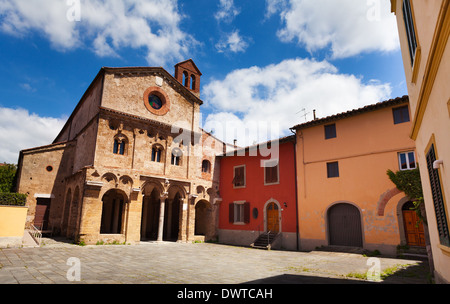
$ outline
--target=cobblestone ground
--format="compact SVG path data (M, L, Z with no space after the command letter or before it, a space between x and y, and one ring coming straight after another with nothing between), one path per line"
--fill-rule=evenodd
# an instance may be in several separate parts
M393 274L385 277L381 283L420 284L428 283L428 265L424 262L398 259L384 258L373 260L358 254L323 252L304 252L268 251L215 244L166 243L143 243L139 245L116 245L80 246L65 244L48 244L40 248L21 248L0 250L0 284L132 284L228 284L251 283L370 283L364 277L368 270L379 265L382 273ZM77 264L68 263L70 258L80 262L79 272ZM71 282L68 278L74 278L78 272L80 281Z

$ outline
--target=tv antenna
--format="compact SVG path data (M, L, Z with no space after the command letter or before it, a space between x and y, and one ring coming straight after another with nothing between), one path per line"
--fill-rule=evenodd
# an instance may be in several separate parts
M306 118L309 113L310 115L310 112L306 112L306 110L304 107L303 109L296 113L297 114L302 113L303 111L303 115L300 116L303 117L305 120L306 122L307 118Z

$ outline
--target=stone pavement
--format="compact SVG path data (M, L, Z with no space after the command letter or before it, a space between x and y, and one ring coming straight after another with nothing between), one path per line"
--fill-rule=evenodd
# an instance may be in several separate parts
M0 250L0 284L146 284L216 284L263 283L371 283L361 279L366 272L377 264L367 257L357 254L315 251L309 252L269 251L215 244L202 243L198 244L165 242L161 243L151 242L138 245L108 245L86 246L47 242L42 248L13 248ZM382 272L398 271L393 275L389 276L381 283L420 284L428 283L427 272L429 272L427 262L387 258L379 258L378 262ZM71 282L68 278L76 278L78 272L80 281ZM67 263L79 260L79 264Z

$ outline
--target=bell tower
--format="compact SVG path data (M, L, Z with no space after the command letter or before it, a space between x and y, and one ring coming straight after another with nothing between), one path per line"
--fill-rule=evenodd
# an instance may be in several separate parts
M175 77L179 82L193 93L198 97L200 96L200 78L202 74L195 64L191 58L187 60L179 63L175 65Z

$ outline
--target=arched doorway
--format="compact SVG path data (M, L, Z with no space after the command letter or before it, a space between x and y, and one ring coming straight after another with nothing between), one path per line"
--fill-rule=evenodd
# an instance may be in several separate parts
M208 201L204 200L200 200L196 205L195 208L195 235L208 236L208 229L210 221L210 215L211 207Z
M266 214L266 232L269 232L276 233L280 232L280 209L278 205L274 202L271 202L266 205L266 210L265 208Z
M143 201L142 215L141 222L141 241L150 240L156 240L158 235L158 231L160 208L160 198L161 196L159 190L156 188L154 188L149 195L144 196Z
M415 210L413 210L414 206L413 202L409 201L404 204L402 208L402 212L405 232L405 236L407 245L412 246L416 246L425 247L426 245L425 240L425 236L423 224L420 220Z
M328 213L328 219L329 245L357 247L363 247L361 217L360 213L357 207L347 203L338 203L329 208Z
M179 238L180 214L180 208L182 195L178 192L171 199L170 190L169 192L169 198L166 202L165 207L165 218L164 222L163 241L177 241Z
M102 199L103 204L102 207L102 213L100 233L103 234L123 234L124 224L125 204L127 201L127 197L123 192L119 190L113 189L105 193Z

